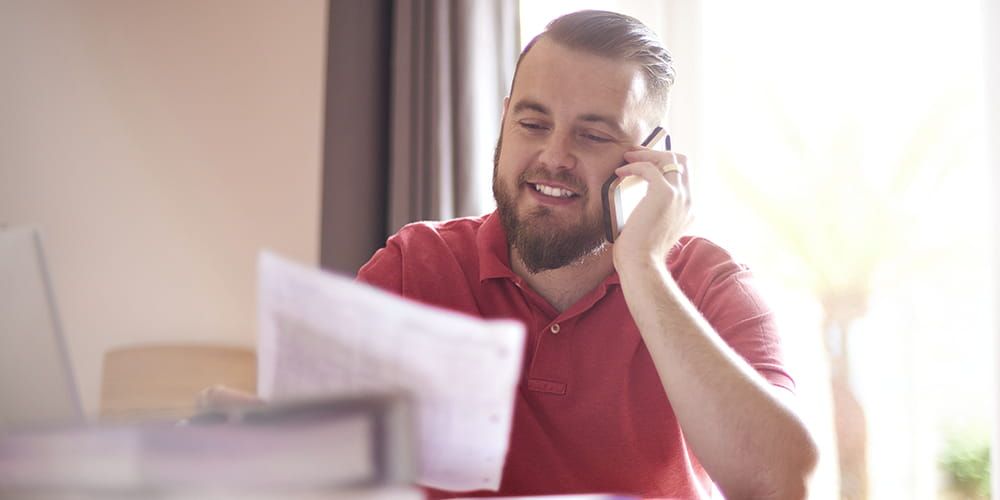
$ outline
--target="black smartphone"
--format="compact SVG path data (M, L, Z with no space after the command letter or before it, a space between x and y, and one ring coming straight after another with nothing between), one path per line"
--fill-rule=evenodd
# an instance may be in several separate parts
M608 241L614 243L632 212L641 199L645 196L648 184L641 176L633 175L622 177L612 174L602 187L602 194L605 234ZM664 137L666 150L671 150L670 138L662 127L657 126L643 142L642 147L654 147Z

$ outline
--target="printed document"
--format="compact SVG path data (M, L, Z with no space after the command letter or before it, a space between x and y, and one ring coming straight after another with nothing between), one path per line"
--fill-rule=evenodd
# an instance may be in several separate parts
M509 443L516 389L521 369L525 334L522 323L509 320L484 320L413 302L357 282L293 263L264 251L258 263L259 318L258 388L261 398L272 400L403 390L412 396L416 407L419 484L452 491L497 490Z

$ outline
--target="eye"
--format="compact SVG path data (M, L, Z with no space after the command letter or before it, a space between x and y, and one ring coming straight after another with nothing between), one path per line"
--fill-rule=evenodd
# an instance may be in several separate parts
M519 126L526 129L539 131L548 129L545 125L539 123L528 121L522 120L518 122Z
M583 132L585 133L581 133L581 137L582 137L588 141L596 143L605 143L613 141L612 139L590 133Z

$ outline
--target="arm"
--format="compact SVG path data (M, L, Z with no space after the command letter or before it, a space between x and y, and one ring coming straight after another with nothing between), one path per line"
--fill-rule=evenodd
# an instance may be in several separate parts
M721 339L680 289L666 267L666 255L688 222L690 205L685 171L662 175L657 167L670 163L683 163L683 157L671 153L642 150L626 154L626 159L635 162L619 169L619 175L638 174L651 183L647 195L636 209L614 247L615 266L619 273L626 301L650 354L686 438L699 460L727 498L805 498L807 481L817 460L816 448L808 431L784 399L781 389L771 385Z

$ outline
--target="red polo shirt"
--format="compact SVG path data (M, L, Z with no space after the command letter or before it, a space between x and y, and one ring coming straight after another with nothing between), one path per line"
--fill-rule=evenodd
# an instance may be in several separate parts
M527 338L523 372L517 395L511 441L498 495L610 492L652 497L700 498L710 489L710 480L688 447L648 352L630 315L615 273L562 313L557 311L511 270L506 239L497 213L484 217L407 225L389 240L357 274L360 280L419 301L485 318L515 318L526 324ZM782 366L778 337L771 313L751 287L748 268L734 262L726 251L702 238L683 238L668 256L668 268L683 291L724 340L772 384L793 390L793 382Z

